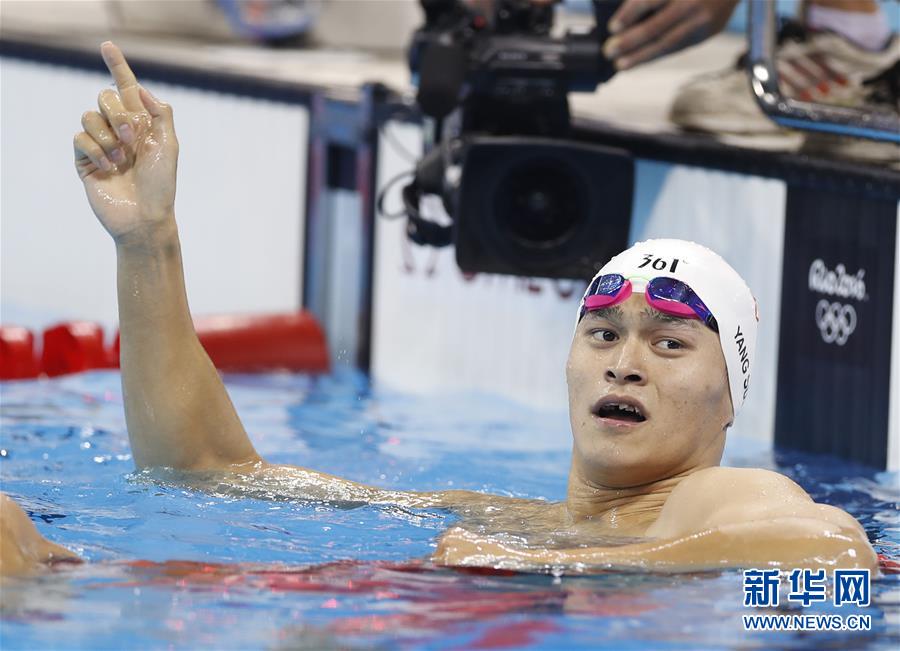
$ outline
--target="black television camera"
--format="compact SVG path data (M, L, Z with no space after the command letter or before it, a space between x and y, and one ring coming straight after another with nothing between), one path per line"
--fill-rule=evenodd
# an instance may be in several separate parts
M554 7L525 0L495 0L496 11L492 22L461 0L421 0L426 22L415 34L410 49L410 67L418 82L418 103L425 114L434 119L434 140L440 141L418 162L412 182L402 190L409 239L416 243L439 247L455 243L457 262L462 270L557 278L582 278L591 276L599 265L626 246L631 212L634 164L627 152L568 140L570 120L568 92L592 90L615 74L611 64L602 54L607 22L621 0L593 0L595 27L586 33L568 33L563 39L550 37ZM420 211L420 201L424 194L439 195L453 224L446 226L424 218Z

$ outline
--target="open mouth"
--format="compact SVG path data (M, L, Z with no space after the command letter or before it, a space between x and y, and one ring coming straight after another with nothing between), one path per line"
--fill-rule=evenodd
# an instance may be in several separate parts
M645 422L647 418L642 408L638 405L630 401L603 400L592 410L593 414L600 418L615 421L638 423Z

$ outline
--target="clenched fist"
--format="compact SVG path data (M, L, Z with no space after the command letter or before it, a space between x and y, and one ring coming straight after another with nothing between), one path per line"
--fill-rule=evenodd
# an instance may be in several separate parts
M102 224L117 243L129 236L152 232L155 228L173 220L178 148L171 107L160 101L139 85L120 49L110 41L101 45L102 56L116 84L117 92L110 89L102 91L98 98L99 111L86 111L82 117L83 130L74 137L75 166L83 182L91 207Z

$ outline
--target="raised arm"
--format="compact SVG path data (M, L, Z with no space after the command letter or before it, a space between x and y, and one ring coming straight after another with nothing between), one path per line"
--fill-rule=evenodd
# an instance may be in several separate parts
M673 491L656 522L648 530L649 541L619 546L553 550L526 548L498 537L485 537L457 528L450 530L441 541L435 555L436 562L449 565L470 565L532 570L550 566L569 566L577 571L629 567L660 570L685 570L729 567L832 568L866 568L877 571L877 557L858 521L841 509L813 502L802 488L782 475L765 470L710 468L686 480Z
M216 468L259 460L217 373L194 332L185 292L180 248L174 210L178 148L171 107L158 100L139 85L119 48L108 41L101 46L102 56L115 81L118 92L108 89L98 95L99 111L88 111L81 117L84 130L75 136L75 165L94 213L115 242L117 257L118 302L120 323L120 353L126 421L136 466L168 466L184 469Z
M187 302L174 209L178 147L171 108L140 86L118 47L108 42L101 45L102 56L115 81L118 90L107 89L99 94L99 111L87 111L82 117L83 131L74 136L75 164L93 211L114 240L117 253L121 367L126 421L135 464L138 468L163 466L183 470L231 471L230 481L240 490L259 490L261 495L368 503L397 503L409 506L470 506L504 499L465 491L414 493L382 490L309 469L267 463L256 453L217 373L195 334Z

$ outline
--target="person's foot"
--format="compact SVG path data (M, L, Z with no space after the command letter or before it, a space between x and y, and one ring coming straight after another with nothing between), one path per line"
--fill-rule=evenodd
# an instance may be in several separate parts
M795 22L786 22L778 34L779 46L776 61L782 93L795 99L842 106L861 106L869 93L863 82L891 66L900 56L900 38L894 36L881 51L869 51L832 32L811 32ZM670 110L670 121L684 129L712 133L754 135L779 133L783 129L765 116L753 97L745 69L745 57L741 58L732 68L699 77L686 84L678 93Z

